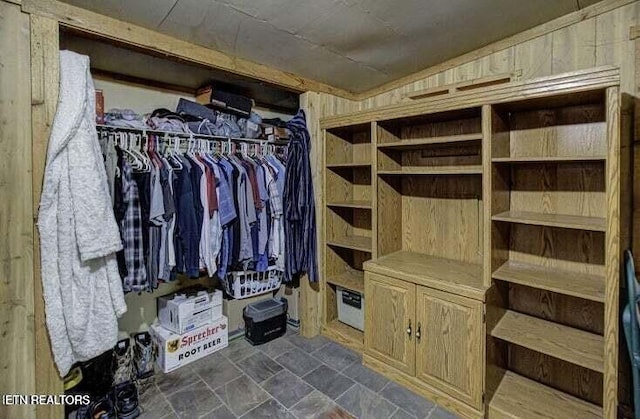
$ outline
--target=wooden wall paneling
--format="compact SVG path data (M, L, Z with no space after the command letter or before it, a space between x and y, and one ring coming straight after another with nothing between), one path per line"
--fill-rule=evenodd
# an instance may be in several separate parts
M602 374L596 372L526 348L515 345L509 345L509 368L519 374L563 391L596 404L602 404L602 386L603 382Z
M402 249L408 251L473 263L482 263L482 185L480 176L444 176L436 177L408 176L402 178Z
M619 316L619 297L621 256L620 241L620 202L620 89L616 87L606 89L607 123L608 152L607 159L607 203L609 210L607 216L606 251L606 275L604 329L605 351L608 355L605 359L604 382L604 417L613 418L617 415L618 395L618 364L619 336L618 332Z
M522 69L522 78L527 79L551 75L552 73L552 34L547 34L514 46L515 64L515 68Z
M320 93L308 92L300 95L300 107L305 110L308 128L311 139L310 159L315 200L316 228L316 246L318 250L317 261L320 283L311 283L306 275L300 280L300 334L306 337L313 337L320 333L322 322L322 305L323 299L321 294L322 280L324 273L324 228L325 188L323 173L324 167L323 137L319 124L319 118L322 111Z
M0 345L4 350L0 367L3 375L0 394L36 394L35 372L34 299L34 287L33 242L34 232L31 179L32 155L30 143L31 131L30 92L30 24L28 15L21 13L20 7L14 4L0 2L0 100L0 150L4 161L0 168L0 194L3 198L0 202L0 234L4 242L0 250L0 268L2 272L2 281L0 285ZM9 405L1 404L0 416L10 418L31 418L36 416L36 405Z
M620 67L621 79L620 87L622 92L637 95L637 92L634 79L635 71L634 42L629 40L629 28L638 22L640 18L640 2L633 2L629 4L596 17L596 66L608 64L614 64Z
M588 68L596 67L596 18L592 18L552 32L552 71L554 74Z

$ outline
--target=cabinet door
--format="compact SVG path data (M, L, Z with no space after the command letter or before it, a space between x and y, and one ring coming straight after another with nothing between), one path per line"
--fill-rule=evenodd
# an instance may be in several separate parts
M480 408L482 403L483 361L483 336L482 303L477 301L424 287L418 286L416 294L416 377L427 383L476 408Z
M411 375L415 374L415 344L414 340L415 330L415 284L367 272L365 276L365 336L364 340L365 352L369 355L399 370Z

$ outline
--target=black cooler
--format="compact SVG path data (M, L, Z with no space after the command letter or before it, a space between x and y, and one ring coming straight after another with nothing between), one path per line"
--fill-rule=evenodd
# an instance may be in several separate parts
M248 341L254 345L258 345L268 342L285 334L287 325L287 314L288 304L286 299L282 298L274 298L247 305L243 311L243 316L245 324L245 336Z

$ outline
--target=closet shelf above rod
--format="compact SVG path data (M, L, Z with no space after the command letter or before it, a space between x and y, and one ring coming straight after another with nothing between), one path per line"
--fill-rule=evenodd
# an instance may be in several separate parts
M240 138L210 135L193 133L170 131L156 130L149 128L150 129L145 129L129 127L123 127L111 125L96 124L96 128L103 130L123 131L137 133L141 134L148 133L152 134L176 136L186 138L202 139L218 141L227 141L229 140L239 142L280 145L286 145L290 142L287 140L272 140L248 138Z

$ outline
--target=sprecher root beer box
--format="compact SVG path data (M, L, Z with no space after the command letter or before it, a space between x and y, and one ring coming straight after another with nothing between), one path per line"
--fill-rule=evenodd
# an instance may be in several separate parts
M155 344L157 347L157 364L163 372L167 373L228 346L228 322L227 318L223 316L209 324L180 335L173 332L157 324L152 325L150 331Z

